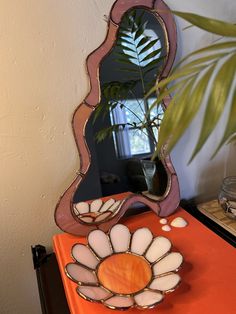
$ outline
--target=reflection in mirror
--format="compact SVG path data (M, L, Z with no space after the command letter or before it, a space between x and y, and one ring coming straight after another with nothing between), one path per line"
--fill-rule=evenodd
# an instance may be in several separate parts
M103 202L101 199L97 199L91 202L90 204L86 202L83 202L75 203L73 207L76 218L80 220L82 222L88 224L98 224L105 220L111 219L117 213L121 206L123 202L119 200L120 201L115 201L112 197L108 200Z
M163 196L167 188L168 176L162 162L157 158L153 163L150 159L154 151L158 138L158 131L163 115L163 105L156 106L150 111L150 106L155 100L155 95L151 95L145 99L145 95L161 74L168 52L165 30L153 13L142 8L138 8L127 12L122 19L119 29L116 42L113 48L100 64L100 77L101 101L87 123L86 130L86 138L91 154L91 165L85 179L74 194L73 205L75 216L85 223L97 223L112 218L119 209L122 204L92 202L89 206L83 200L93 199L105 196L112 195L127 191L149 195L154 195L159 199Z

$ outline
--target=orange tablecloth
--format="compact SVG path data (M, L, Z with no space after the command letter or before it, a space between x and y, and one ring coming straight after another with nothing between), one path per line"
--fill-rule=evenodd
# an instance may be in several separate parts
M172 242L174 248L183 254L185 261L182 268L179 272L182 278L182 282L179 288L174 292L165 296L164 300L156 309L140 311L134 308L126 312L131 314L138 313L181 314L236 314L236 250L229 244L219 237L182 209L179 209L177 213L168 218L169 221L178 216L185 218L190 224L185 228L174 228L169 232L162 231L159 219L154 213L150 212L122 220L132 231L142 226L147 226L156 235L162 235L168 237ZM92 313L101 314L114 314L114 311L106 308L103 305L86 301L79 297L76 292L76 284L66 277L64 272L64 268L67 263L73 261L70 254L72 245L79 242L86 243L85 238L81 238L65 234L54 235L53 242L54 248L61 274L69 307L72 314L88 314Z

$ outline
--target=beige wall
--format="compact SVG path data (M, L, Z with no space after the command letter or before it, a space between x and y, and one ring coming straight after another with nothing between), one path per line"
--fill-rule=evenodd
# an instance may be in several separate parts
M73 111L85 96L88 90L88 83L84 68L85 57L104 40L106 25L102 14L108 14L112 1L72 0L0 0L0 166L0 213L1 229L0 244L1 252L0 313L25 314L32 314L40 312L35 276L32 265L30 245L40 243L50 246L52 235L60 231L55 225L53 215L55 205L60 195L72 180L79 165L79 161L72 134L70 123Z
M70 122L73 111L85 96L88 90L88 83L84 68L84 62L87 55L101 43L105 35L106 26L103 15L108 13L113 0L0 0L0 162L0 219L1 223L0 246L1 252L0 313L29 314L40 313L39 302L35 276L32 265L30 245L40 243L50 248L52 235L59 231L55 225L53 217L54 208L59 196L72 180L79 165L79 161L71 130ZM174 153L175 161L180 178L182 192L184 197L198 194L200 182L203 189L207 181L202 180L201 173L208 165L208 150L187 169L186 162L200 119L199 117L189 131L185 141L180 143ZM235 0L210 0L206 1L168 0L167 3L175 9L192 11L213 16L233 19L236 11ZM187 30L180 38L179 47L179 56L206 43L212 38L196 31L194 39ZM234 150L226 150L226 154L222 153L215 163L211 163L211 171L215 174L215 167L220 163L225 169L229 155L234 156ZM184 149L188 152L183 155Z

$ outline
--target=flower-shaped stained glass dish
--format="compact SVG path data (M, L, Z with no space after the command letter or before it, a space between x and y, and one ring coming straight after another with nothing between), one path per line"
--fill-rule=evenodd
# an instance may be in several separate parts
M116 215L122 204L121 200L116 201L112 198L111 198L104 202L100 199L97 199L91 202L90 204L86 202L80 202L73 205L73 211L76 218L80 220L80 222L87 224L99 224L103 222L108 220Z
M126 225L118 224L113 226L108 234L100 230L95 230L89 233L88 238L88 245L80 244L75 244L72 249L72 256L75 262L67 264L65 270L67 276L78 284L77 293L83 298L89 301L102 303L107 307L111 309L124 310L132 307L136 307L141 309L152 308L159 304L164 298L164 294L174 291L179 284L181 279L177 272L183 262L183 256L178 252L171 252L171 242L166 238L162 236L154 237L149 228L143 228L137 229L132 235Z

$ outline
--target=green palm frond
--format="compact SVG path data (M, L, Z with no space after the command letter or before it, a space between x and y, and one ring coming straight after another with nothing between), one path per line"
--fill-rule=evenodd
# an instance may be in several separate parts
M158 73L161 69L160 65L164 62L165 56L163 56L158 37L154 38L150 38L146 33L148 22L147 16L145 16L145 10L137 10L135 9L123 18L119 29L115 48L112 52L116 63L115 70L119 72L124 72L125 81L112 81L105 83L101 86L101 102L96 108L93 118L94 123L100 116L104 117L117 107L123 108L131 114L135 121L139 121L140 127L136 122L126 123L126 125L142 130L149 127L152 128L154 123L149 123L150 117L144 113L148 109L148 104L145 98L146 91L155 84ZM96 140L99 142L111 136L112 132L117 132L120 126L115 125L104 129L97 133ZM128 99L132 99L136 100L138 105L143 113L143 117L139 117L136 112L132 111L124 102ZM156 144L152 129L149 133L152 137L152 141ZM145 126L141 126L143 118L145 121ZM119 79L122 75L118 75Z
M108 127L102 129L97 132L95 136L95 141L96 139L97 143L101 142L107 138L111 137L113 133L113 132L117 132L124 129L126 125L127 124L115 124Z
M156 155L160 153L162 145L166 144L166 153L170 152L186 130L197 113L204 99L206 100L206 107L202 125L198 141L191 157L190 162L198 154L215 128L230 96L233 92L230 111L224 133L223 137L217 146L214 156L223 145L236 135L236 90L235 86L236 52L236 41L230 40L230 41L214 44L191 53L181 60L173 70L169 77L157 83L150 91L148 95L157 90L158 95L157 100L152 106L153 107L163 100L169 91L174 91L175 95L172 100L166 111L161 125ZM234 24L204 17L195 14L174 11L173 13L183 18L193 24L207 31L226 37L236 37L236 25Z
M103 118L107 114L109 114L109 111L115 109L117 105L122 105L122 100L123 100L127 99L130 92L136 86L139 81L137 80L131 80L126 82L114 81L106 83L103 84L101 89L102 99L99 105L100 106L97 106L93 116L93 123L102 115Z
M152 39L148 37L145 33L146 27L148 22L143 19L143 13L138 16L136 14L136 10L132 10L129 16L125 16L122 22L118 35L118 39L117 44L121 49L120 56L116 61L129 65L129 68L126 68L127 72L131 68L135 68L141 71L145 70L148 67L152 66L152 70L157 67L157 63L163 60L163 56L160 55L162 49L155 49L155 45L157 44L160 39L158 38ZM147 54L148 50L150 52Z
M197 26L198 27L211 33L216 34L227 37L236 37L236 26L235 24L222 21L215 19L210 18L201 16L196 14L185 12L173 11L174 14L184 19L193 25Z

